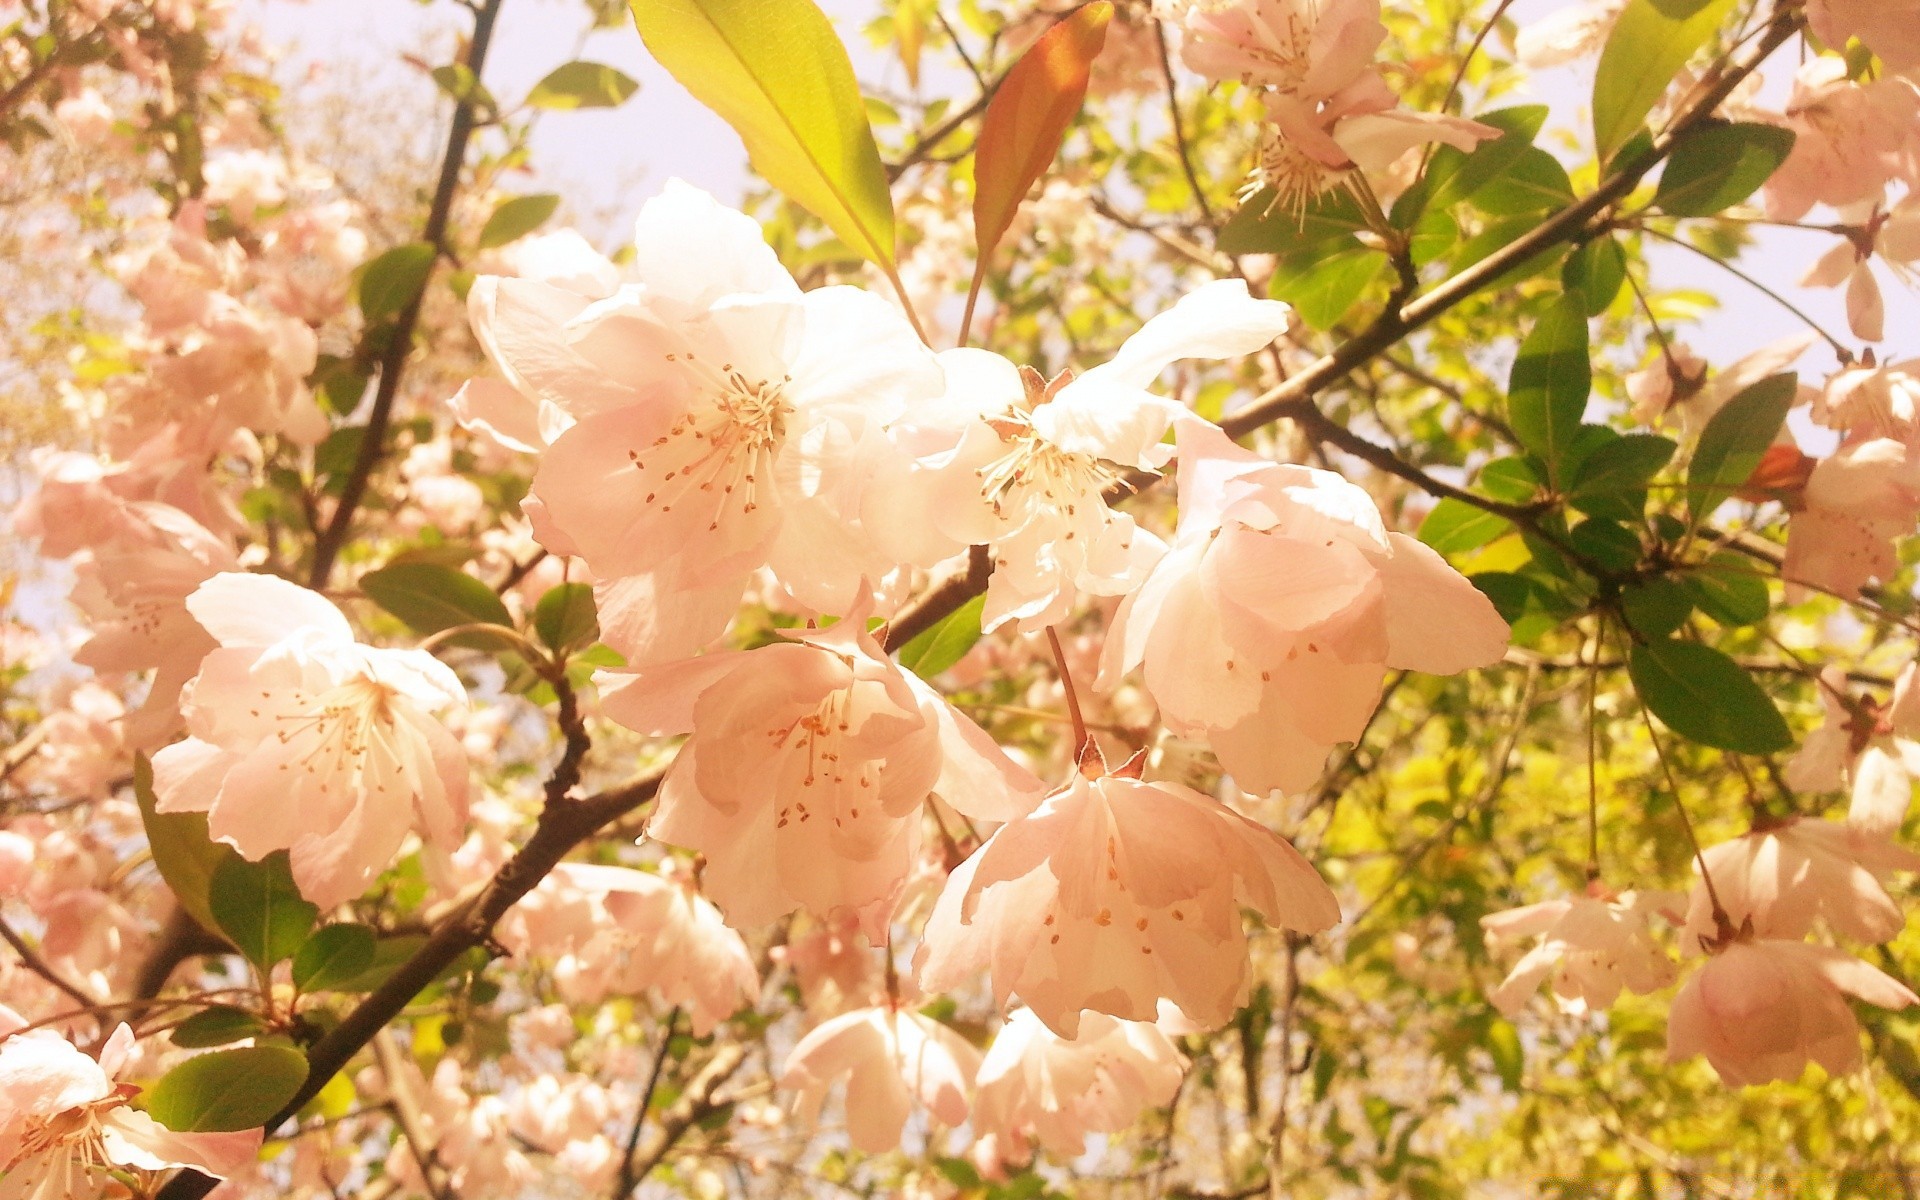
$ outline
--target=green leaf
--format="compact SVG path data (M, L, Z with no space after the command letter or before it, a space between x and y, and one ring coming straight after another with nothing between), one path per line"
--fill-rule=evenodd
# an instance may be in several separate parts
M557 67L534 85L526 98L527 105L550 110L571 110L585 108L608 108L620 106L639 89L638 82L612 66L586 61L572 61Z
M491 94L480 82L470 67L463 63L453 63L436 67L429 74L443 92L458 103L467 103L479 108L492 109L497 107Z
M483 249L509 244L531 233L547 221L557 209L561 197L553 194L536 194L516 197L503 201L491 215L478 236L478 246Z
M632 18L649 51L694 96L728 122L744 141L754 170L773 187L824 221L844 242L891 274L896 260L894 215L887 181L848 55L827 18L811 0L630 0Z
M1589 519L1574 527L1568 537L1568 544L1576 551L1602 568L1617 572L1626 572L1638 564L1644 550L1639 536L1622 523L1608 519Z
M1698 50L1706 46L1736 8L1735 0L1630 0L1618 18L1602 52L1596 75L1593 108L1596 154L1606 163L1641 130L1642 124L1676 76Z
M374 991L425 945L428 939L422 935L398 935L378 939L374 949L372 959L364 969L353 975L337 979L328 987L330 991L359 993Z
M1732 551L1723 551L1714 555L1698 568L1682 577L1682 582L1701 611L1723 627L1737 627L1754 624L1764 619L1770 610L1771 602L1767 583L1752 561Z
M1500 136L1481 143L1468 153L1447 145L1435 150L1424 178L1395 206L1394 219L1404 229L1421 212L1446 210L1473 197L1484 186L1508 173L1529 151L1550 110L1544 105L1527 105L1481 114L1473 119L1502 131Z
M1769 377L1744 389L1715 413L1702 432L1689 468L1687 494L1690 519L1697 526L1750 477L1778 434L1797 395L1797 377L1790 373Z
M1223 227L1217 243L1221 251L1232 254L1271 253L1286 257L1309 254L1329 242L1345 243L1366 226L1366 220L1353 196L1344 189L1324 193L1311 202L1304 213L1298 214L1277 203L1276 194L1270 189L1263 189L1247 199Z
M1507 519L1457 499L1445 498L1440 501L1422 522L1418 534L1419 540L1443 555L1459 554L1479 548L1510 532L1514 526Z
M562 583L548 590L537 603L533 619L534 629L544 644L554 651L563 653L574 647L595 641L599 635L596 604L592 586L584 583Z
M981 623L985 600L983 596L977 596L960 608L908 641L897 653L899 665L926 679L931 679L953 666L977 643L982 635Z
M1650 480L1670 462L1678 447L1672 440L1657 435L1636 433L1622 436L1596 449L1571 473L1567 488L1569 502L1576 508L1591 515L1596 507L1605 506L1611 514L1623 498L1634 512L1644 507L1646 490Z
M1586 314L1591 317L1598 317L1611 305L1624 283L1626 276L1626 260L1624 250L1613 237L1600 237L1577 248L1562 267L1562 283L1569 292L1578 292L1584 300Z
M368 322L377 322L401 312L421 294L437 256L434 246L425 242L409 242L386 251L366 264L359 273L356 289L357 303Z
M292 980L301 991L308 992L332 989L341 982L356 979L374 964L377 939L374 929L361 924L341 923L324 926L314 931L293 955Z
M1523 1080L1524 1054L1521 1040L1515 1026L1507 1020L1495 1017L1488 1023L1484 1043L1504 1087L1508 1092L1519 1092Z
M260 1035L268 1028L258 1015L237 1007L218 1005L198 1011L172 1030L171 1039L176 1046L189 1049L213 1047Z
M1772 702L1748 673L1720 651L1691 641L1665 640L1635 645L1629 659L1629 674L1645 706L1674 732L1697 743L1724 750L1757 755L1778 752L1792 745L1791 731Z
M222 863L240 858L232 848L212 841L204 812L159 814L152 785L152 766L145 754L136 754L133 773L134 789L154 864L183 909L211 933L220 931L208 902L213 876Z
M1673 216L1707 218L1748 199L1786 160L1795 142L1795 133L1779 126L1753 123L1718 123L1693 129L1676 143L1658 184L1653 206Z
M1378 251L1357 247L1332 254L1281 260L1276 266L1270 286L1271 295L1289 302L1309 326L1323 331L1338 323L1389 265L1388 255Z
M1572 185L1565 167L1549 152L1538 147L1529 147L1507 169L1473 193L1472 205L1489 216L1509 216L1528 215L1565 206L1575 200Z
M237 856L221 863L212 876L208 905L220 931L254 964L264 970L292 957L309 935L320 913L317 907L302 897L292 877L286 852L275 852L255 864Z
M151 1118L174 1132L239 1132L262 1126L295 1097L308 1076L308 1063L302 1052L286 1046L266 1045L207 1053L187 1059L166 1073L144 1096Z
M1511 375L1508 402L1510 423L1521 444L1546 462L1551 477L1557 478L1560 464L1581 422L1591 389L1591 372L1586 311L1579 295L1563 295L1546 310L1522 344Z
M1626 586L1621 593L1622 610L1629 626L1644 637L1656 639L1665 638L1680 628L1691 614L1694 605L1690 592L1676 580L1662 577L1644 580Z
M484 583L452 566L430 562L412 561L392 564L362 576L361 589L375 603L419 633L430 634L459 625L479 623L511 627L513 621L503 602Z

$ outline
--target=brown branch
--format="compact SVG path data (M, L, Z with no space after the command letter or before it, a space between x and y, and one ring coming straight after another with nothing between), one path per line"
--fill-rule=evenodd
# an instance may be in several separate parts
M0 936L17 954L26 968L74 1000L84 1008L93 1009L99 1005L99 1000L68 981L57 972L31 947L27 944L8 922L0 917Z
M378 387L352 471L347 478L326 529L316 541L308 586L324 591L337 555L345 544L371 476L385 452L385 443L400 385L412 347L413 336L427 295L429 281L423 279L418 291L397 315L380 363ZM477 126L475 97L467 94L456 103L438 182L421 239L435 248L436 256L444 252L449 222L470 139ZM489 0L478 12L464 64L478 80L482 70L502 0Z
M631 1166L635 1182L643 1182L666 1157L692 1127L722 1105L714 1099L716 1090L739 1069L746 1057L745 1046L737 1040L718 1044L713 1056L688 1084L679 1098L658 1120L658 1135L648 1139L649 1143Z

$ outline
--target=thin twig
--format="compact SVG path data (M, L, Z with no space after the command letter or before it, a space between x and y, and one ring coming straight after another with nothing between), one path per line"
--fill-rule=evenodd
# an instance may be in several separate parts
M637 1149L650 1107L670 1051L681 1009L676 1006L668 1014L662 1028L661 1041L647 1080L639 1097L634 1120L623 1154L612 1200L627 1200L642 1178L635 1175Z
M33 949L21 937L4 918L0 918L0 939L4 939L15 951L26 968L74 1000L83 1007L91 1009L99 1006L98 1000L64 978Z

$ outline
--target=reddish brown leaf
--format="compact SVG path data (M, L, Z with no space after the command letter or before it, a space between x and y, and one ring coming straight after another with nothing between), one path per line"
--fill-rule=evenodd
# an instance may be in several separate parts
M969 316L994 248L1007 231L1022 200L1056 158L1068 128L1083 103L1092 62L1102 49L1113 10L1110 0L1094 0L1051 26L1027 51L1004 78L985 113L975 153L975 193L973 212L976 233L977 263L968 305Z

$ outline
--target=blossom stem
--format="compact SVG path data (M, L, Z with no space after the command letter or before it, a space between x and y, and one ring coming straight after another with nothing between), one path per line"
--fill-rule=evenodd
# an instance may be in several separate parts
M1161 72L1165 82L1172 134L1183 173L1205 222L1211 228L1216 227L1216 216L1198 177L1178 100L1176 85L1163 23L1154 19L1153 26Z
M638 1146L656 1090L670 1052L682 1009L676 1005L668 1014L663 1024L660 1044L647 1080L638 1099L635 1118L625 1145L618 1176L612 1195L613 1200L623 1200L630 1196L641 1180L636 1175Z
M1597 696L1599 665L1606 634L1606 617L1602 615L1592 646L1592 660L1588 675L1588 721L1587 754L1589 839L1586 869L1587 881L1591 883L1600 877L1597 790L1597 727L1598 723Z
M1717 933L1723 939L1731 938L1733 931L1731 920L1719 897L1706 862L1702 847L1681 796L1676 777L1648 709L1642 699L1641 714L1668 786L1676 810L1700 871L1703 885L1709 899Z
M1689 242L1660 230L1644 224L1639 227L1642 232L1658 240L1687 250L1711 262L1772 300L1804 324L1815 334L1826 341L1843 362L1850 363L1856 358L1848 348L1805 312L1775 290L1738 267Z
M1055 663L1058 677L1061 683L1075 741L1075 753L1076 761L1084 760L1090 748L1092 739L1085 722L1063 648L1054 627L1047 626L1046 634Z

